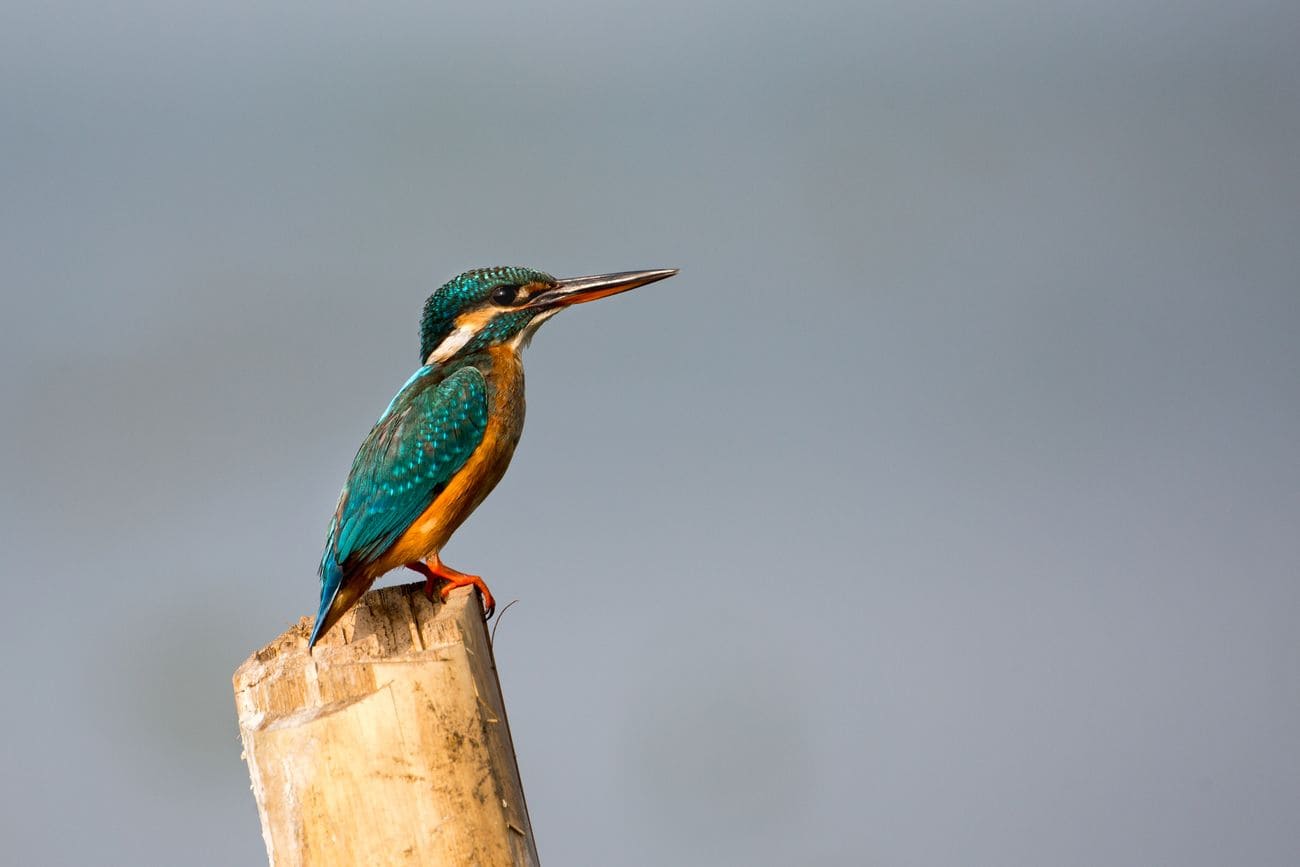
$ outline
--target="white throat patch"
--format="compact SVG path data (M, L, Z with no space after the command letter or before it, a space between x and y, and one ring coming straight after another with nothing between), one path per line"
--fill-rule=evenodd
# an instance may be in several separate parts
M529 322L512 340L510 345L517 352L528 346L540 325L559 312L562 308L556 307L536 314Z

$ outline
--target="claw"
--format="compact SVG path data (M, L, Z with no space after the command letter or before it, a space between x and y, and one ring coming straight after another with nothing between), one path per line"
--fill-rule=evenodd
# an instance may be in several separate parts
M450 593L456 588L464 586L472 586L479 592L485 613L484 620L490 620L495 611L495 600L480 576L462 575L461 578L466 580L460 580L446 579L446 582L439 591L440 598L445 602Z
M458 587L473 586L479 591L485 614L485 620L490 619L495 611L495 601L485 582L480 576L463 573L442 564L437 554L429 555L428 563L417 561L406 563L407 567L425 576L425 592L429 599L433 601L435 582L442 582L437 592L441 601L445 603L450 592Z

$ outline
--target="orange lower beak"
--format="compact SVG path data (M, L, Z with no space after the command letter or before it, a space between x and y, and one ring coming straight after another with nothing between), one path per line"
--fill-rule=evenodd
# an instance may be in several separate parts
M677 269L651 270L613 273L560 280L555 286L533 297L527 306L536 307L560 307L583 303L617 294L673 276L677 273Z

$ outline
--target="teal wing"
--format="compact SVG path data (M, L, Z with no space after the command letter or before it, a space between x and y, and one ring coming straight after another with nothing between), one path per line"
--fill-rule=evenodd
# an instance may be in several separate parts
M333 519L321 571L327 585L331 565L340 572L349 572L351 567L376 560L409 528L461 468L482 441L489 421L485 378L479 370L468 366L438 379L439 368L426 367L418 371L394 399L358 451Z

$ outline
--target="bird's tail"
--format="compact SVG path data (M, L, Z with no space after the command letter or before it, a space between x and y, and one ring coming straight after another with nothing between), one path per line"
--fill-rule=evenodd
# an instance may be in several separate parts
M332 552L327 552L321 563L321 594L320 605L313 631L309 640L309 650L338 618L341 612L331 612L344 581L344 573Z

